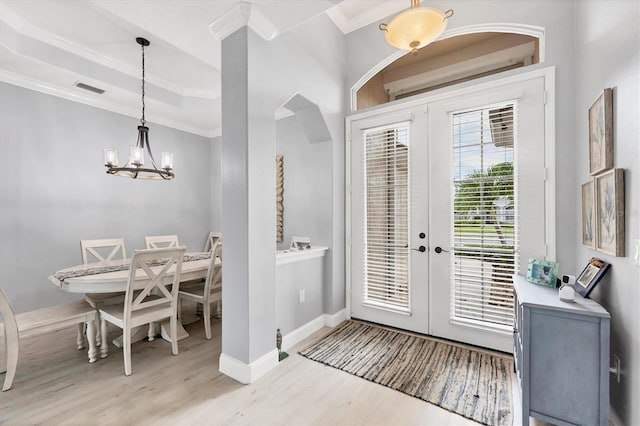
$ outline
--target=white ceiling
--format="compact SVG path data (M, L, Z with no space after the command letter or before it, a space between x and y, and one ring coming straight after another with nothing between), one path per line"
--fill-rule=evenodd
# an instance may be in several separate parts
M146 96L148 121L211 137L220 133L220 42L215 22L222 22L234 8L249 7L251 11L250 25L265 38L270 39L321 13L326 13L345 34L408 7L409 0L210 0L0 0L0 80L98 107L136 117L140 115L140 80L141 66L140 47L135 41L136 36L146 37L152 43L146 50ZM78 81L106 90L101 96L73 86Z

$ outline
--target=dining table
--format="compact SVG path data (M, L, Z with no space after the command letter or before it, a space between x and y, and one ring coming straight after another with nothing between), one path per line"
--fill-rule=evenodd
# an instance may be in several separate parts
M70 293L91 294L126 292L128 282L131 259L119 259L108 261L83 264L64 268L49 276L49 280L62 290ZM205 279L210 262L211 252L197 252L195 253L186 253L183 260L180 278L181 283L198 280ZM148 275L141 269L137 269L133 289L143 289L149 281ZM160 333L163 339L171 341L169 329L169 320L160 323ZM132 335L132 343L142 340L148 335L147 331L140 326ZM178 320L178 341L190 336ZM164 278L165 283L172 283L175 272L175 265L168 270ZM118 347L122 347L122 336L113 340L113 344ZM101 358L105 358L108 354L108 348L101 347ZM155 272L159 272L163 265L150 267ZM221 262L218 257L215 262Z

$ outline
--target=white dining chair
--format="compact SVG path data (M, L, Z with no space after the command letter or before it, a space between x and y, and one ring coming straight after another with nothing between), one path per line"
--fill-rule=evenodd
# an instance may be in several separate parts
M213 247L211 259L204 283L191 285L180 290L178 296L180 300L187 300L201 304L203 307L203 316L206 339L211 340L211 304L221 300L222 290L222 245L221 241L217 241Z
M126 250L123 238L114 238L110 239L104 239L82 240L80 242L82 263L85 264L97 262L108 262L117 259L126 259ZM85 300L98 311L100 307L105 305L122 303L124 299L124 294L115 292L117 293L101 293L85 294ZM96 341L99 347L101 343L101 333L98 328L96 335ZM83 326L78 324L78 336L83 332ZM78 343L84 341L78 337ZM99 324L100 320L98 315L97 322ZM79 344L77 349L82 349Z
M209 233L206 243L205 242L204 252L211 252L216 242L220 241L221 243L222 239L222 233L213 231Z
M178 239L178 235L166 235L164 236L145 236L145 245L147 249L163 248L167 247L168 248L179 247Z
M131 375L131 335L134 328L146 324L150 324L150 329L154 328L152 324L166 319L170 319L170 335L173 355L178 355L177 332L177 304L183 258L186 248L182 247L139 250L135 250L131 262L124 303L120 305L112 305L104 306L100 309L102 340L102 345L107 345L107 321L123 330L123 343L125 375ZM173 279L168 283L166 276L168 271L174 267ZM158 265L159 258L165 263Z
M4 323L0 324L4 336L4 353L0 367L0 373L6 372L4 383L2 390L6 391L11 388L16 373L19 351L19 343L21 339L32 336L49 333L57 330L78 324L86 324L89 349L88 355L90 364L95 362L97 353L95 342L95 328L96 310L83 300L77 300L69 303L48 307L15 315L3 290L0 288L0 314Z

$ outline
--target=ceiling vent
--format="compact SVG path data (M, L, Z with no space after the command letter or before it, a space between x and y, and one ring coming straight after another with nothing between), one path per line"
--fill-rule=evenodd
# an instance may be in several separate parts
M79 88L95 93L100 94L104 94L105 90L95 87L81 82L76 82L74 85Z

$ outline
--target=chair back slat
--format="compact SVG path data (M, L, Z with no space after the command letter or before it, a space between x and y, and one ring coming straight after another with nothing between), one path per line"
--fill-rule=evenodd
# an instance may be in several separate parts
M220 290L222 286L222 244L221 240L214 242L211 259L207 273L204 289L204 295L211 294ZM220 263L216 262L216 258L220 260Z
M82 261L84 265L95 261L100 262L104 262L114 260L120 251L120 258L126 259L126 251L123 238L116 238L112 239L80 240ZM102 249L105 248L111 248L111 251L105 256L95 249Z
M207 252L212 251L213 247L214 247L215 243L219 241L222 242L222 234L219 232L210 232L208 237L204 248L204 252Z
M125 298L124 315L125 325L131 321L131 312L163 304L169 305L174 313L177 307L177 301L183 258L186 248L182 247L163 248L142 250L135 250L132 258ZM143 270L145 277L144 288L136 288L136 275L139 270ZM167 281L166 277L168 272L171 268L175 268L172 281ZM159 259L166 263L158 265ZM140 293L134 293L137 289Z
M147 249L166 248L174 248L179 246L178 237L177 235L166 235L164 236L145 236L145 245Z

